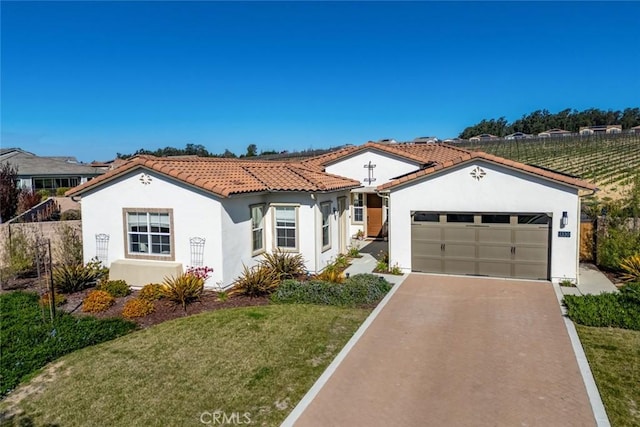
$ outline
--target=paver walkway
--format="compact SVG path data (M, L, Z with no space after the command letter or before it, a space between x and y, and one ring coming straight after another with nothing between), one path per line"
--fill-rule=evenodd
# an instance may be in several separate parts
M594 416L551 283L411 274L400 287L326 383L296 421L295 426L595 426Z

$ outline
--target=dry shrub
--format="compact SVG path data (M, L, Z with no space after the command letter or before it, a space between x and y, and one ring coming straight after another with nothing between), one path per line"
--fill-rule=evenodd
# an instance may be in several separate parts
M83 312L96 313L105 311L111 307L115 303L115 299L108 292L99 290L94 290L89 293L83 302L82 309Z
M125 305L122 313L123 317L128 318L132 318L143 317L154 312L155 309L153 303L147 300L139 298L135 298L128 301Z

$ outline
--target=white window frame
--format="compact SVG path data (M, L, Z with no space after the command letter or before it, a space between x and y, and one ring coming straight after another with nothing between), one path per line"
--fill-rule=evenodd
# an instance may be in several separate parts
M330 249L332 245L331 230L331 201L327 201L320 204L321 222L320 227L322 247L323 252ZM325 236L325 228L326 230L327 241L326 244L324 238Z
M173 209L143 208L123 208L123 225L125 252L125 258L136 259L158 260L171 261L175 261L175 244L174 239L175 231L173 221ZM150 217L153 214L167 215L169 222L169 232L152 231ZM129 215L134 213L141 214L145 214L147 223L146 231L142 232L136 231L130 231L129 220ZM169 236L169 253L153 253L153 236ZM146 235L148 252L133 252L132 249L131 235Z
M351 193L351 220L352 224L363 224L365 216L365 193ZM362 215L362 220L356 220L356 211L361 209ZM355 202L357 198L361 198L361 206L356 206Z
M252 255L255 256L263 253L266 251L265 226L264 228L265 220L265 215L266 211L265 204L257 204L253 205L250 205L251 236L251 247ZM255 241L254 235L256 231L260 231L261 235L261 247L257 249L254 247ZM262 217L259 224L256 226L254 218L254 209L261 209Z
M279 249L285 252L299 252L299 205L293 204L276 204L272 205L273 211L273 245L274 249ZM277 221L278 223L277 213L278 209L282 209L283 208L290 208L294 209L294 214L295 220L294 227L286 226L278 226ZM278 245L278 229L293 229L295 234L295 247L283 246Z

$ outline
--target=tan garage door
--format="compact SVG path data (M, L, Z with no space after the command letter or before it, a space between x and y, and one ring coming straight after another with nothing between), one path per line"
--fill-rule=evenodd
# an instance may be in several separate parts
M452 274L461 274L536 279L549 279L549 269L550 216L544 214L503 214L481 213L446 213L418 211L412 213L412 271Z

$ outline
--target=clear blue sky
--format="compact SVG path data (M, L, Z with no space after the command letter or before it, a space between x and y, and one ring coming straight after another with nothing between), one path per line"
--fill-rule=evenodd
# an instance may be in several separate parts
M261 150L321 148L384 138L407 140L426 135L449 138L482 119L504 116L510 121L543 107L553 112L566 108L621 109L640 105L640 2L381 3L347 2L280 3L162 2L1 2L1 118L3 147L18 146L41 155L74 155L83 161L104 160L141 148L182 147L187 143L201 144L217 154L227 148L241 155L252 142Z

